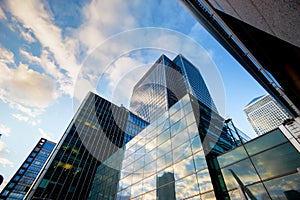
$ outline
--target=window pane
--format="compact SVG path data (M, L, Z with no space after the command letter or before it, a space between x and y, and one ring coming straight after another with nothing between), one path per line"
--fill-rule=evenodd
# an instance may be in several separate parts
M207 169L206 169L204 170L203 170L197 173L198 183L200 188L200 192L203 193L209 191L213 189L213 186L211 180L210 175Z
M273 199L300 199L300 190L299 192L300 184L300 177L299 173L295 173L295 174L290 175L283 177L282 177L268 181L265 182L265 185L270 194Z
M242 159L247 157L247 155L245 149L241 146L237 148L222 155L218 157L218 160L220 167L226 166L227 165L238 161Z
M182 199L186 198L199 194L199 188L196 175L194 174L191 175L175 182L176 196L177 199ZM169 197L168 199L170 199Z
M247 187L246 192L246 193L250 200L251 199L255 199L253 198L265 200L271 199L270 198L265 189L261 183L257 183L259 184L252 185Z
M263 136L260 137L246 144L245 145L246 148L250 156L251 155L272 147L276 145L287 141L287 139L283 135L279 129L277 129L272 132Z
M262 179L265 179L280 175L285 173L294 172L296 171L297 167L299 167L300 165L300 155L296 150L290 143L287 143L267 151L252 157L253 162L259 173Z
M229 166L221 170L228 190L233 189L238 187L237 179L239 179L242 183L244 185L252 184L253 183L259 181L259 178L254 168L249 159L245 159L247 160L244 160Z

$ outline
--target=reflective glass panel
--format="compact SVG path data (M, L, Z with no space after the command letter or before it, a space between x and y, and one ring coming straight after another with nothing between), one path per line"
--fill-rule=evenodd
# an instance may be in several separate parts
M299 168L300 164L300 155L297 151L290 143L286 143L275 148L259 154L252 157L252 160L262 179L265 179L280 175L285 173L297 171L296 170L298 166Z
M156 176L151 176L143 180L143 191L146 192L153 190L156 188Z
M220 167L226 166L227 165L238 161L242 159L247 157L246 151L245 150L243 146L241 146L228 152L218 157L218 160Z
M195 165L196 171L201 170L208 167L207 166L207 165L204 153L203 151L199 151L198 153L193 155Z
M187 115L186 116L187 126L196 121L194 115L194 113L192 112Z
M187 127L186 126L185 118L182 119L174 124L171 128L171 136L173 136L177 134L182 130Z
M213 187L208 169L205 169L199 172L197 172L198 183L200 188L200 192L202 193L207 192L213 189Z
M192 154L189 142L187 141L188 142L184 143L180 146L173 150L173 159L174 163L184 159L188 157Z
M228 190L235 188L239 187L238 186L237 180L240 180L244 186L245 185L250 184L259 181L259 178L255 171L255 170L249 159L245 159L247 160L244 160L229 166L221 170Z
M214 192L208 192L210 193L203 194L201 195L201 199L204 200L216 200Z
M172 137L171 141L172 139L172 148L174 149L184 143L189 140L188 132L185 130L181 132L173 137Z
M156 190L149 192L145 194L144 194L143 198L144 200L151 199L156 199Z
M195 174L193 174L189 176L175 182L176 196L177 199L182 199L186 198L199 194L199 187L197 182L197 178Z
M200 151L202 150L202 144L199 136L197 136L192 139L191 140L191 146L193 154L195 154Z
M194 158L191 157L187 158L174 165L175 180L181 179L182 178L193 173L195 173L194 162L193 164L193 159Z
M299 173L295 173L290 175L278 178L268 181L265 182L265 185L268 191L273 199L300 199L300 190L299 192L300 186L300 177Z
M287 139L286 139L278 128L270 133L262 136L246 144L245 145L246 148L250 156L251 155L272 147L276 145L287 141Z
M246 195L250 198L248 199L252 199L256 198L258 200L270 200L270 198L265 189L261 183L256 183L258 184L252 185L247 187L247 190Z
M192 123L194 124L191 124L188 128L189 135L191 139L197 136L199 136L199 135L196 123Z

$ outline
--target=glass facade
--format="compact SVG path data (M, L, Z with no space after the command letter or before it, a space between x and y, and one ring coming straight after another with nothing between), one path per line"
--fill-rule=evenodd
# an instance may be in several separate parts
M43 138L41 138L37 144L13 177L2 191L0 195L0 199L24 199L25 195L40 172L43 166L50 155L56 144Z
M227 133L222 118L215 113L204 113L210 110L191 95L185 95L185 96L143 130L129 142L125 146L125 150L120 150L99 166L103 169L98 172L99 177L97 182L90 193L89 199L183 199L187 198L196 199L211 199L215 198L215 188L218 185L212 182L216 172L212 168L212 158L237 146L230 134ZM212 126L219 130L225 139L216 139L212 154L207 154L206 149L202 144L205 137L212 138L216 136L211 132L204 133L200 126L204 126L209 127L210 122ZM106 170L110 167L109 163L118 163L121 162L120 168L112 170ZM110 175L107 171L113 172Z
M130 110L132 111L147 121L150 122L158 115L165 112L167 109L167 95L165 73L165 68L167 63L166 61L168 58L162 55L151 68L135 86L133 92L131 99L130 106Z
M143 118L150 123L157 118L157 117L165 112L186 94L190 93L209 108L211 108L214 112L218 112L214 104L207 87L198 69L194 66L185 58L181 55L179 55L172 61L163 54L156 62L135 86L133 90L131 101L130 110Z
M55 153L47 164L38 180L26 198L73 199L86 199L89 192L96 172L99 165L120 148L148 124L148 123L133 115L123 107L119 107L96 95L90 92L87 96L72 120L70 124L56 148Z
M207 87L202 76L197 68L189 61L182 55L178 55L173 61L177 66L179 66L182 72L184 78L184 82L187 89L188 93L192 94L195 97L205 105L212 110L217 113L217 109L215 105Z
M300 166L300 154L288 140L279 129L275 129L275 130L257 138L222 155L217 158L226 186L226 191L231 199L242 199L243 196L249 199L255 199L259 200L268 199L283 199L285 200L300 199L300 176L296 169Z

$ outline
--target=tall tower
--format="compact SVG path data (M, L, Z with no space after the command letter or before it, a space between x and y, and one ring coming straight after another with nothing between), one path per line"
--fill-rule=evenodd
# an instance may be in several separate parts
M2 191L0 195L0 199L23 199L26 193L29 189L40 172L43 166L54 148L56 144L53 142L46 140L48 139L41 138L37 144L18 170L6 186Z
M279 127L281 125L282 125L285 120L289 118L289 116L287 112L269 95L265 95L253 99L244 109L245 114L246 113L248 121L249 121L255 131L258 135L261 135Z
M115 152L121 148L147 125L147 123L134 115L124 108L117 106L93 93L89 92L78 110L72 120L62 137L49 161L43 169L41 174L27 195L26 199L42 198L53 199L86 199L89 193L95 174L99 165L103 162Z
M237 136L235 130L229 131L229 127L225 125L225 120L218 114L203 78L197 68L180 54L172 61L163 54L134 87L131 103L131 108L136 114L149 121L150 125L143 130L125 146L124 157L121 168L117 191L109 195L118 199L133 199L137 198L150 199L187 199L193 197L197 199L216 196L217 200L222 198L222 184L215 181L221 179L218 167L214 161L217 156L235 147L249 138L245 137L233 138ZM101 184L97 183L93 190L94 192L89 199L103 198L103 188L107 185L111 185L111 179L105 179ZM197 184L197 178L200 182L204 181L206 186L201 190ZM118 156L112 156L109 162L113 163L118 161ZM105 175L100 173L102 178Z
M208 107L217 113L217 110L211 97L203 78L196 67L183 56L179 54L172 62L166 55L162 55L134 87L130 105L130 110L140 116L147 121L151 123L156 117L165 112L180 99L185 95L189 93L191 94Z

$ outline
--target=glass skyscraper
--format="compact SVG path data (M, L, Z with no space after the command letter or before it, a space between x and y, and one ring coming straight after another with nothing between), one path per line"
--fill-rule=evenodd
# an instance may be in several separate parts
M251 101L246 107L245 105L244 112L246 113L247 117L248 120L257 134L260 135L270 131L279 127L285 120L289 119L289 116L287 112L269 95L265 95L256 98Z
M125 150L118 190L115 197L117 199L183 199L188 198L201 199L208 199L216 196L222 198L221 191L218 191L222 184L213 180L218 179L220 175L215 166L214 160L218 155L238 146L237 139L234 139L229 133L223 119L217 114L213 112L189 93L175 104L167 111L161 115L134 138L125 146ZM102 199L95 195L89 199ZM112 157L110 162L114 162L115 157ZM244 142L248 139L245 135Z
M145 127L148 123L135 116L123 107L119 107L91 92L86 97L62 137L49 161L46 165L41 174L27 195L27 199L43 198L48 199L86 199L88 195L98 166L119 149Z
M134 88L130 107L140 116L150 121L149 125L125 145L125 150L120 150L99 166L95 181L88 199L171 199L196 198L221 197L222 193L218 191L222 183L212 181L220 176L213 161L217 156L235 147L249 139L245 134L235 138L236 134L232 134L235 130L226 124L224 119L218 114L202 77L197 69L180 54L172 61L163 55L158 60L139 81ZM107 175L108 163L119 163L121 157L123 161L119 168L109 171L114 173Z
M190 93L199 100L214 111L218 112L210 95L207 87L198 69L183 56L179 54L172 62L166 55L162 55L150 69L134 87L129 109L146 120L146 121L151 122L158 116L165 112L174 104L186 94Z
M37 144L18 170L5 187L2 191L0 195L0 199L24 199L25 195L40 172L43 166L54 148L56 144L53 142L46 140L48 139L41 138Z

